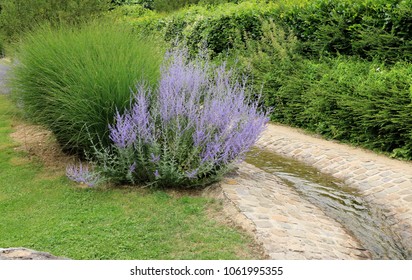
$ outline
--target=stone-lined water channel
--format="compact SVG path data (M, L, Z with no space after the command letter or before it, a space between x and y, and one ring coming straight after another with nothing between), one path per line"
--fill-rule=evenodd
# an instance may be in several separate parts
M382 211L371 206L368 202L364 200L360 192L335 178L321 173L316 169L307 165L292 159L287 159L274 153L259 149L253 149L245 161L284 180L288 186L294 189L304 198L323 210L325 214L338 222L367 250L371 253L373 259L411 259L412 256L408 255L408 251L402 244L401 238L391 227L392 222Z

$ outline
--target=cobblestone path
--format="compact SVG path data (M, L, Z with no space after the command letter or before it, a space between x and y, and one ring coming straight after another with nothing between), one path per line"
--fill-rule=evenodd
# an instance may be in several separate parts
M244 163L240 165L237 176L226 178L222 185L223 192L227 198L235 203L240 211L253 222L256 228L257 239L262 243L269 256L274 259L361 259L370 258L370 254L360 246L354 237L350 236L339 223L330 218L318 208L302 198L273 175L263 172L255 167ZM298 160L314 167L326 174L331 175L358 189L366 201L372 206L383 210L384 215L393 222L392 226L402 239L405 247L412 251L412 165L408 163L375 154L371 152L307 135L296 129L277 125L270 125L256 145L280 155Z
M257 241L262 244L268 256L272 259L289 259L293 260L316 259L367 259L371 257L353 237L348 234L340 224L328 217L318 208L299 196L299 194L283 183L280 179L273 175L265 172L247 163L242 163L236 173L226 177L221 184L224 195L237 206L240 211L255 225L255 233Z

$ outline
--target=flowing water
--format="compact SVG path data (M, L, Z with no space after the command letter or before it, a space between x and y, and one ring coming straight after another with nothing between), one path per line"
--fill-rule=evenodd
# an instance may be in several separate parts
M323 210L325 214L339 222L346 230L358 240L363 247L371 253L373 259L411 259L406 250L402 244L400 237L391 228L392 221L385 214L382 210L373 208L363 199L361 194L355 189L350 187L333 177L321 173L316 169L295 160L285 158L270 152L258 149L253 149L249 154L245 161L267 172L271 173L284 180L289 186L293 188L302 196Z

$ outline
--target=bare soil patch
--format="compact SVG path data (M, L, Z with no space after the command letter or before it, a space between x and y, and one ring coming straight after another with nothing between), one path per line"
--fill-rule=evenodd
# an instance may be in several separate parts
M58 171L64 171L67 165L75 161L75 157L64 154L50 131L47 130L40 126L20 123L13 125L14 132L10 134L11 138L21 146L16 147L15 150L24 152L29 160L38 160L46 167L55 172Z

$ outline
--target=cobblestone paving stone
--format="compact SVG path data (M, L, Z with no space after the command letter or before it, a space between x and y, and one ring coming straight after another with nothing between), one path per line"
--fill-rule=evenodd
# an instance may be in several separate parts
M256 238L263 246L268 256L272 259L302 260L309 259L370 259L370 254L360 246L356 239L349 235L339 223L328 217L317 207L300 197L298 193L283 183L280 179L273 175L265 172L247 163L242 163L236 173L225 178L221 184L224 195L237 206L240 212L254 223L256 231Z
M257 145L280 155L298 160L314 167L322 172L333 176L358 189L364 197L372 206L380 208L387 216L395 219L394 228L399 234L407 248L412 249L412 164L377 155L371 152L307 135L295 129L276 125L269 125L268 129L263 134ZM359 254L355 251L358 245L346 235L337 224L332 222L314 207L301 199L296 195L287 194L275 178L267 178L268 174L258 173L262 180L256 178L255 186L251 186L249 180L237 185L225 185L225 190L242 204L248 206L243 210L244 214L256 222L257 230L261 234L263 239L268 238L270 231L287 235L286 239L271 245L265 245L269 250L271 246L277 249L269 254L274 258L314 258L318 257L323 259L344 258L356 258ZM271 208L263 210L257 205L252 206L255 201L243 193L249 193L252 188L257 188L261 190L260 196L271 199L273 203ZM311 233L310 238L301 238L296 235L299 229ZM315 248L311 248L310 243L325 247L321 252L315 253ZM290 250L280 249L287 244L291 244L284 248L293 248ZM297 214L301 215L302 220L298 218ZM272 185L276 184L276 187L270 187L272 181ZM329 226L333 230L326 230ZM305 240L312 241L305 244Z

